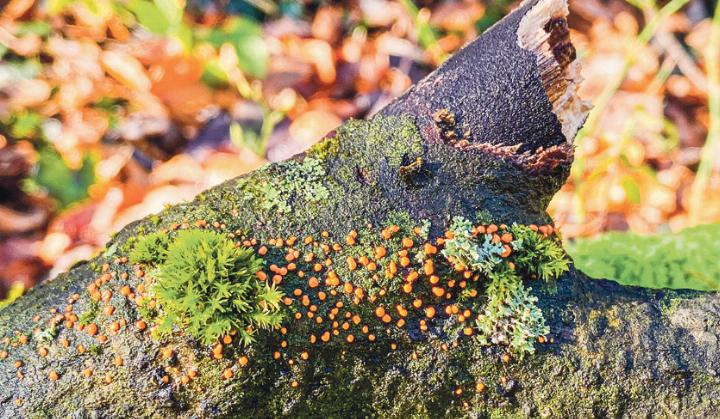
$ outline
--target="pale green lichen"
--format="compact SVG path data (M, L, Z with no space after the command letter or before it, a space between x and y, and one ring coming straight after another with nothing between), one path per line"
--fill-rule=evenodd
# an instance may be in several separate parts
M500 264L502 260L500 256L503 252L503 247L501 243L493 243L491 235L483 235L480 242L471 234L472 223L468 220L462 217L454 217L450 229L453 234L453 238L446 240L442 254L454 263L467 267L473 270L487 274L491 273L496 266Z
M549 332L542 313L537 305L537 298L530 294L530 289L524 286L520 275L547 280L555 279L568 270L569 263L562 248L556 239L531 227L515 224L499 232L502 237L494 232L488 233L484 226L479 230L468 220L462 217L455 217L452 221L449 231L452 235L446 241L442 253L453 265L470 269L483 275L489 283L485 290L486 302L476 322L479 333L478 340L482 345L498 345L510 347L512 351L522 356L527 353L533 353L535 341Z
M292 202L297 200L311 204L321 202L329 198L329 190L324 184L326 176L325 168L320 160L308 157L301 161L291 160L265 167L261 171L270 175L265 178L241 178L238 182L238 186L245 194L246 199L257 201L263 210L286 214L292 210Z
M500 345L509 346L516 353L522 355L526 353L532 354L535 350L534 341L550 332L540 309L537 305L538 298L530 294L530 289L523 286L521 279L509 270L501 272L493 272L488 275L490 282L486 289L487 303L482 313L476 320L476 324L480 332L478 336L479 342L484 345Z

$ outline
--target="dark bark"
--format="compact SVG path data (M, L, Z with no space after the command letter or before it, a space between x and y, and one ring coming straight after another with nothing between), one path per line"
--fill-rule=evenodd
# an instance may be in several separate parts
M36 288L0 313L0 350L9 353L0 363L0 417L78 416L122 417L291 416L363 417L370 416L551 416L555 417L656 416L712 417L720 415L720 297L713 293L640 289L589 278L573 269L554 284L532 283L550 328L551 343L539 345L537 353L503 364L500 355L505 349L462 341L458 347L443 348L442 318L434 326L431 336L418 336L412 326L405 337L394 340L398 347L357 342L354 346L332 343L314 348L309 362L290 364L273 360L272 353L278 346L278 334L261 334L249 350L251 362L245 369L234 365L235 378L223 381L220 373L237 359L212 360L208 349L182 333L157 340L131 326L138 317L137 309L116 291L111 300L117 311L111 316L100 313L93 318L104 335L111 321L124 317L130 325L104 343L86 333L65 329L61 322L54 332L47 327L53 307L62 313L71 294L80 294L72 309L79 314L91 310L85 287L103 274L97 270L106 261L112 290L126 283L135 289L141 281L133 267L117 259L127 254L129 240L138 235L177 224L224 223L228 231L243 230L264 243L275 237L320 235L323 230L339 241L351 230L384 225L391 219L404 216L412 223L430 220L432 237L439 235L453 215L475 219L479 211L499 223L547 223L546 204L567 178L573 150L566 140L568 119L557 99L573 86L566 77L567 58L573 55L558 19L563 1L528 1L368 123L350 122L297 162L311 157L320 162L319 172L305 176L304 183L328 193L329 197L317 202L310 191L272 199L247 193L255 185L289 181L278 164L209 190L196 199L130 225L116 236L103 254ZM544 50L520 48L517 34L524 17L542 8L540 29L547 28ZM180 376L193 368L200 373L189 385L180 385ZM549 51L557 66L549 67L543 53ZM166 360L160 348L173 348L174 354ZM483 392L472 390L478 381L488 386ZM91 378L80 374L88 366L94 368ZM121 367L113 363L118 355L125 361ZM56 382L48 379L52 371L59 373ZM48 348L48 355L38 355L39 348ZM459 387L465 390L463 395L452 394ZM289 206L279 213L277 205Z

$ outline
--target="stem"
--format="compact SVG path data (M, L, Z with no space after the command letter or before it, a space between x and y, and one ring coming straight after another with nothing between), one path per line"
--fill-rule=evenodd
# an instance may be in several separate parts
M702 151L700 163L692 186L689 207L689 217L690 225L701 223L700 211L703 205L704 192L706 191L713 168L713 160L717 146L720 141L720 17L720 3L718 3L714 12L710 38L705 56L707 69L709 113L710 118L708 134Z
M428 23L428 19L425 19L418 8L412 0L400 0L400 2L413 19L414 24L416 28L416 35L420 44L424 50L429 51L436 64L440 64L448 58L448 55L440 48L432 26Z

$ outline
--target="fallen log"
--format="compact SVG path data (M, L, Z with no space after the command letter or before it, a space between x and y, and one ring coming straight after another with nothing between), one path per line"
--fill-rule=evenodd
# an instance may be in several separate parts
M202 193L195 200L131 224L116 235L101 255L38 287L0 312L0 417L111 417L302 416L352 417L535 416L551 417L660 416L709 417L720 415L720 297L713 293L641 289L588 278L559 257L555 230L544 208L568 176L573 154L571 141L585 117L587 105L576 97L577 66L565 23L566 5L562 0L535 0L526 2L369 121L350 121L302 156L267 167Z

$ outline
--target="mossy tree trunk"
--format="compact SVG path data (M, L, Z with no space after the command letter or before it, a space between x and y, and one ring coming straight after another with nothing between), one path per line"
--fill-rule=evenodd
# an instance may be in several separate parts
M495 223L545 224L551 222L544 208L568 176L573 150L568 141L578 128L587 106L574 96L575 55L567 36L565 2L558 0L528 1L371 120L349 122L301 157L260 170L200 194L193 202L176 206L124 228L110 243L103 254L38 287L0 313L0 417L202 417L211 416L274 417L279 415L343 417L540 416L562 417L649 416L719 417L720 411L720 295L708 293L640 289L589 278L572 268L556 282L529 281L550 331L535 353L507 358L506 348L449 336L450 317L439 316L424 334L410 317L404 334L388 333L388 340L327 343L309 348L309 360L274 359L286 338L294 349L306 345L307 335L295 336L290 321L287 336L261 331L249 348L227 349L222 359L213 359L212 350L181 331L162 338L151 337L136 304L125 295L124 286L138 293L152 278L124 259L139 234L188 227L219 230L243 239L266 243L311 236L341 242L353 229L369 237L388 225L429 226L429 237L439 237L452 217L491 220ZM93 302L88 292L97 281L104 305ZM96 324L98 331L79 331L79 324ZM69 309L80 317L68 325Z

